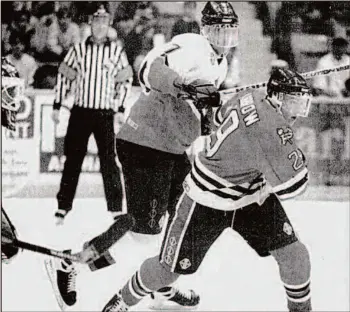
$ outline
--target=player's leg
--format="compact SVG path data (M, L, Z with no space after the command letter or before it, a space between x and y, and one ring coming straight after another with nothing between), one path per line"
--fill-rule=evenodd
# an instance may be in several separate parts
M176 156L173 172L173 176L171 186L167 211L168 211L170 218L175 212L175 208L178 201L180 197L183 192L183 182L188 173L191 171L191 164L189 159L186 153Z
M197 271L208 250L226 227L226 218L224 212L211 209L200 205L190 199L187 195L183 194L180 199L176 209L176 214L172 221L168 223L159 257L149 258L142 264L140 268L125 285L118 294L117 294L108 302L103 311L105 312L120 311L136 304L143 298L161 289L167 290L168 300L174 303L173 308L192 308L199 304L199 298L192 290L187 295L179 291L172 287L167 287L172 283L177 280L180 274L191 274ZM159 307L164 309L164 305Z
M239 233L260 256L265 256L272 255L277 261L282 282L287 293L288 309L293 312L302 312L311 311L310 274L310 262L308 250L305 246L298 238L285 211L276 195L271 194L261 206L254 204L237 211L233 221L233 229Z
M86 154L88 141L92 131L91 126L92 121L86 113L82 116L83 110L76 107L74 107L71 112L64 144L64 151L66 158L63 169L59 191L57 195L58 205L58 210L55 215L59 223L62 223L65 216L71 209L77 186L82 164Z
M114 135L114 117L112 112L98 112L96 115L96 120L93 131L98 149L100 164L100 169L102 176L108 210L115 216L127 213L123 209L123 203L122 205L124 190L122 180L123 180L121 168L118 164L116 160L115 133Z
M153 235L161 233L161 219L164 215L167 208L171 183L172 173L174 166L172 159L166 153L128 142L121 140L117 140L117 151L119 159L122 165L125 185L127 206L128 206L128 213L132 213L136 223L132 231L139 234L146 235Z

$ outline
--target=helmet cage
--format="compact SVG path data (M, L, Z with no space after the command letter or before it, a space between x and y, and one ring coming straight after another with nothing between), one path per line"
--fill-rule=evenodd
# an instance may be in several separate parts
M228 48L237 47L239 39L238 36L238 24L236 23L232 24L228 23L219 23L215 24L208 24L202 26L202 32L203 34L213 46L224 48Z
M20 101L23 95L24 91L24 80L20 78L14 77L2 77L2 87L1 91L2 103L2 108L6 109L10 111L16 111L19 109L20 105Z
M1 122L3 126L11 130L15 130L16 115L18 110L20 106L20 102L24 92L24 80L16 77L2 77L2 83L1 94L2 100L1 115Z
M310 92L305 92L281 93L282 92L278 93L278 99L283 107L284 110L288 111L288 114L293 117L306 117L308 116L311 104L311 100L312 96Z

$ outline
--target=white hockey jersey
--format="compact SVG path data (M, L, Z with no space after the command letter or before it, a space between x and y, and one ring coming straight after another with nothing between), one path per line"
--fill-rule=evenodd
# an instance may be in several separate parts
M216 132L210 135L206 151L196 156L191 172L185 179L184 188L188 195L195 201L205 206L221 210L234 210L255 203L262 204L272 191L283 199L297 195L305 189L308 179L308 172L304 155L295 143L293 130L280 113L275 110L267 100L264 93L256 91L244 91L226 103L216 114L215 121L220 125Z
M227 61L224 56L221 60L209 43L203 36L196 34L184 34L175 37L168 43L149 52L141 66L139 77L143 92L133 106L125 124L117 135L118 138L141 145L159 150L176 154L182 154L200 134L200 114L191 102L178 98L179 89L174 86L174 80L179 78L185 85L197 79L202 79L219 87L226 77L227 73Z

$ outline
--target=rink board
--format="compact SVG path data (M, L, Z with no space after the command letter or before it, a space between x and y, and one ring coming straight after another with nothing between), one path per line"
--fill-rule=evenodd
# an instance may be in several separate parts
M17 117L18 121L17 130L13 133L3 131L2 176L2 191L3 197L13 197L24 198L41 197L45 198L56 196L65 159L63 151L63 145L70 113L69 109L73 104L73 98L69 97L60 111L61 122L56 126L51 119L52 105L54 98L53 90L28 90L20 111ZM337 200L349 200L350 170L350 100L339 100L319 98L314 100L310 114L308 118L298 120L294 138L307 157L311 184L318 187L308 189L304 198L308 199ZM99 171L100 167L96 144L92 135L89 141L87 154L83 163L77 197L104 197L102 182ZM134 87L126 104L128 112L140 93L140 88ZM328 188L324 186L340 186L340 188Z

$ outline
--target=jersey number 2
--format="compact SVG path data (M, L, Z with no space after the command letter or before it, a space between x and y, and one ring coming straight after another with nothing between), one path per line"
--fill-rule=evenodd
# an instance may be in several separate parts
M293 161L293 165L292 165L294 170L297 171L304 165L304 156L300 150L298 149L293 151L288 155L288 159L294 160Z
M212 133L209 138L209 140L207 146L207 157L212 157L218 150L225 139L233 132L239 127L239 119L238 114L236 110L233 110L229 115L223 122L216 132Z

